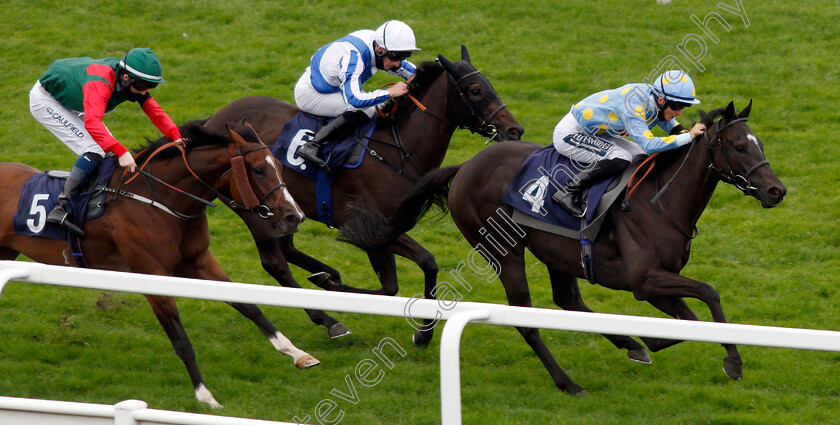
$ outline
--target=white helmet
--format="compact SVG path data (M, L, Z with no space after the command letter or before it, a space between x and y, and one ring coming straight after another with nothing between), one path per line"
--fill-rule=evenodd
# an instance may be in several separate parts
M409 52L422 50L416 47L416 39L413 31L408 25L401 21L395 20L384 22L375 32L375 36L374 40L378 46L382 47L390 52Z

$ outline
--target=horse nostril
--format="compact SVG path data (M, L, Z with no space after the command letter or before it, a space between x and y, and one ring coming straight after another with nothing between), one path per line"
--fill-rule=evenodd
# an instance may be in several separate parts
M508 135L510 140L520 140L521 136L524 132L524 129L521 127L513 127L508 130Z
M784 197L786 194L786 188L782 187L783 188L775 187L776 186L772 187L767 191L773 196L778 197Z
M286 216L286 222L292 224L296 224L300 222L301 221L299 216L296 214L289 214L287 215Z

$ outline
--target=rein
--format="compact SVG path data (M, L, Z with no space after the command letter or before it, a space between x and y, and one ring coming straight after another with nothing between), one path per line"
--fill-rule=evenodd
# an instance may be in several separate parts
M498 129L490 122L498 113L507 108L506 104L502 103L494 110L486 116L473 105L469 100L459 85L462 81L469 77L482 74L478 69L460 76L457 80L447 71L447 76L452 83L455 89L455 93L450 97L450 101L456 95L460 96L461 100L467 107L472 115L480 121L479 126L456 125L444 117L439 116L431 111L419 100L410 93L406 95L421 111L431 116L446 125L459 129L465 129L471 132L488 138L485 142L487 145L498 137ZM394 106L388 115L377 108L378 114L384 118L391 118L399 103L399 99L397 99ZM388 83L382 87L391 85L396 83Z
M143 169L148 165L152 158L160 152L171 147L176 147L180 150L183 161L190 174L217 197L232 209L250 211L258 214L261 218L268 219L274 215L268 206L264 205L265 200L274 192L286 186L286 184L282 182L258 198L251 187L245 169L244 156L250 153L269 148L264 145L242 152L237 149L236 155L231 155L230 148L226 149L231 162L231 168L224 172L219 179L232 172L235 186L242 199L242 204L224 195L200 178L191 167L186 154L185 143L176 141L165 144L153 151L142 165L138 167L136 174L120 184L119 188L107 190L110 192L143 202L156 207L180 219L185 220L194 218L201 214L191 216L174 211L164 204L154 199L149 199L122 189L139 175L143 175L147 178L205 205L215 207L215 204L190 193L184 191L161 180ZM143 150L137 154L135 158L143 154L147 150ZM154 190L149 184L149 188L154 195ZM123 176L123 180L128 172L126 170Z
M480 71L476 70L460 76L457 80L447 71L447 76L453 84L455 91L446 102L450 105L455 97L459 96L474 117L482 122L477 126L456 125L447 119L432 112L419 100L413 95L409 93L405 95L420 111L434 118L445 125L458 129L466 129L473 133L489 138L484 143L488 144L499 136L498 131L490 122L498 113L507 108L506 104L502 103L486 117L471 103L459 85L466 78L477 75L481 75ZM417 179L412 178L404 174L405 162L410 158L410 154L402 144L397 125L392 125L392 134L395 144L369 137L367 139L395 149L400 152L402 163L398 166L390 162L374 149L369 149L369 154L412 183L416 183ZM392 119L399 106L400 98L396 98L387 114L377 106L376 113L382 118ZM412 161L408 161L418 173L423 174ZM397 83L384 83L383 88ZM361 140L356 139L357 144L361 144Z
M721 181L734 185L746 195L752 190L757 189L749 182L749 176L759 168L765 165L769 165L769 161L765 159L755 164L743 175L737 174L732 170L730 158L725 149L722 149L728 169L727 173L714 165L714 150L723 146L722 132L729 127L739 122L746 122L748 118L737 118L727 123L721 127L722 118L714 122L715 137L711 139L706 131L703 136L708 154L709 168L717 173ZM681 164L665 185L661 187L650 201L651 205L658 205L672 225L676 228L685 236L689 238L689 244L699 233L696 223L692 232L688 233L675 223L659 201L686 164L697 141L692 143L683 158ZM637 169L631 178L631 183L637 172L649 161L652 161L648 170L636 185L631 188L628 183L629 193L621 207L625 210L629 208L629 198L648 174L655 164L654 157L658 154L654 154L644 161Z

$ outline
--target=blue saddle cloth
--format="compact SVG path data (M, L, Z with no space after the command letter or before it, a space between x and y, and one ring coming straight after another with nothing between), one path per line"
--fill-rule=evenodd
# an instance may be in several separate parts
M312 164L297 155L297 151L300 146L310 141L321 127L328 122L321 118L300 112L285 125L272 149L273 155L281 161L284 166L293 170L316 182L316 200L318 207L318 215L317 220L333 227L333 221L331 192L332 184L342 168L358 168L361 164L370 139L378 120L374 119L356 129L353 135L342 141L325 146L321 151L321 157L327 161L327 166L330 171Z
M63 190L65 179L52 177L45 172L34 175L25 183L20 196L16 213L13 219L13 227L16 235L37 236L68 241L68 231L56 224L46 222L46 217L56 204L58 196ZM106 186L118 164L117 157L106 157L101 163L98 169L99 173L96 184L91 189L72 198L68 202L66 209L76 224L82 227L84 221L97 218L104 213L104 208L99 208L94 215L88 217L88 206L94 196L98 197L95 202L102 202L107 194L96 188L100 186Z
M284 166L294 170L314 181L317 180L318 172L320 168L297 156L297 149L302 145L310 141L321 127L327 123L323 118L300 112L285 125L272 149L274 156L282 161ZM375 128L376 120L372 120L357 128L353 135L342 141L325 146L320 153L327 162L328 168L332 170L331 181L341 168L356 168L361 165L364 155L360 155L356 158L350 158L358 146L356 138L361 139L362 145L366 148L369 142L369 138ZM347 159L353 159L352 163Z
M559 154L552 144L532 153L526 160L511 183L505 198L505 203L528 215L549 223L573 230L580 230L592 221L595 216L598 203L614 179L608 179L591 186L587 192L586 200L587 208L584 218L574 217L560 205L551 199L560 186L585 168L584 165L574 162Z

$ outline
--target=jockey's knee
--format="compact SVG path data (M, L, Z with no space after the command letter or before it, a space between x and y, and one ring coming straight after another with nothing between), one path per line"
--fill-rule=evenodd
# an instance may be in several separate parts
M627 151L617 149L613 149L607 156L605 159L617 159L625 161L629 164L632 160L633 157L631 153Z

